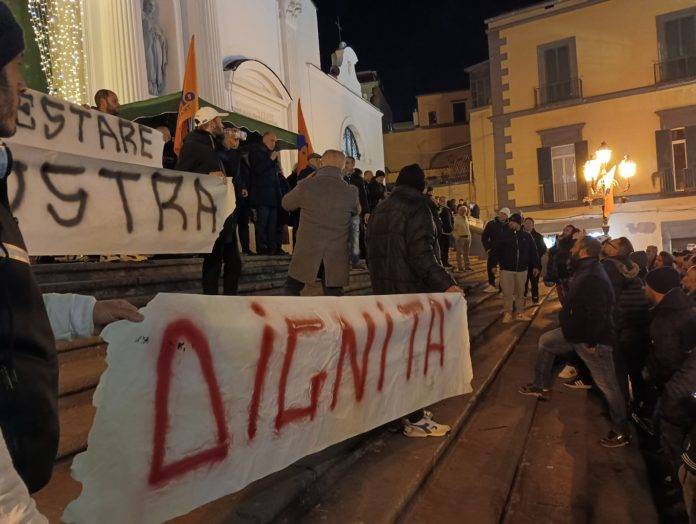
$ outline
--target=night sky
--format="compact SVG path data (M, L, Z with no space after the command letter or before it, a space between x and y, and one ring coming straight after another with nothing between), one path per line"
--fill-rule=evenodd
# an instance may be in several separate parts
M394 112L395 121L410 120L416 94L452 90L468 87L464 68L487 59L487 43L484 20L502 13L540 2L534 0L315 0L318 12L322 67L327 73L330 67L330 56L339 43L336 16L340 17L344 40L355 49L359 60L356 70L378 70L386 96Z

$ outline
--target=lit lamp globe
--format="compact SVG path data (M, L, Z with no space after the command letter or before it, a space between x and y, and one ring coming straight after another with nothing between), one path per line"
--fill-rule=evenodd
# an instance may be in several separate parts
M600 173L601 167L601 163L596 159L591 159L585 162L583 171L584 177L587 182L594 182L598 177Z
M633 177L636 173L637 167L635 162L629 159L628 155L619 163L619 173L622 178L629 179Z
M611 161L612 151L605 142L602 142L599 148L596 153L596 157L600 164L606 164Z

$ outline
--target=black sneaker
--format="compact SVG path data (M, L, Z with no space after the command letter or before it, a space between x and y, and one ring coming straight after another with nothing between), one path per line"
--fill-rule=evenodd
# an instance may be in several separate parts
M550 389L540 388L531 383L520 387L518 390L519 393L524 395L536 397L541 400L545 400L548 398L545 394L549 392Z
M605 447L610 448L616 448L625 446L630 443L630 433L618 433L612 430L608 434L608 435L600 440L600 444Z
M639 416L635 411L631 416L637 427L647 435L653 437L651 436L655 436L655 429L651 418L643 417Z

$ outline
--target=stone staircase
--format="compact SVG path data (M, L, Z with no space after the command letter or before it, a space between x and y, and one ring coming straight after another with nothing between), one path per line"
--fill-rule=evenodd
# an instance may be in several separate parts
M100 376L105 369L106 345L99 336L74 341L57 343L59 363L59 402L61 434L55 474L50 484L36 495L36 499L41 509L52 522L58 522L65 505L79 494L80 485L69 477L69 466L74 455L86 449L88 436L96 410L92 404L92 397ZM99 299L124 298L139 306L143 306L159 292L200 293L201 258L185 258L153 260L138 263L128 262L61 263L34 266L34 271L42 292L75 293L92 295ZM240 295L281 295L290 260L290 256L256 256L246 258L240 284ZM485 262L472 257L473 271L455 275L468 293L478 293L480 300L488 297L479 293L485 279ZM371 293L369 272L365 270L351 270L349 286L345 289L348 295L362 295ZM322 288L318 285L312 294L320 294Z

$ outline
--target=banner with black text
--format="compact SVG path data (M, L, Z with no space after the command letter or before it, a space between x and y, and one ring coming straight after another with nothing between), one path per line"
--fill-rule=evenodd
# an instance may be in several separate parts
M13 171L8 180L11 207L18 220L30 255L156 254L195 253L209 253L227 217L234 209L234 193L231 182L213 176L167 170L51 151L22 145L12 144L11 149L14 160Z

